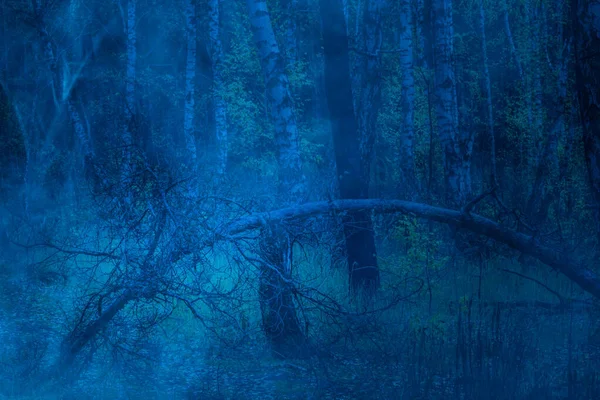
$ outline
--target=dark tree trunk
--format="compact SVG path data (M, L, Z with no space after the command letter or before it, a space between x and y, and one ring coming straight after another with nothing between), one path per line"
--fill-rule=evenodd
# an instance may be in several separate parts
M342 0L320 0L321 14L323 25L323 37L325 68L325 88L329 109L341 199L363 199L368 197L368 182L361 178L361 163L360 140L354 113L348 51L348 40ZM365 210L355 210L345 215L343 219L350 278L350 289L355 292L364 289L366 294L373 292L379 286L379 272L377 264L375 243L370 211Z
M583 130L585 158L596 214L597 236L600 241L600 58L599 54L600 48L600 5L596 2L589 0L573 0L571 6L575 30L576 78L576 91L579 100L580 116Z
M399 22L400 28L400 61L402 69L401 94L400 101L402 117L402 128L399 135L398 152L399 159L394 163L400 167L400 177L398 187L398 193L407 198L415 198L418 192L418 188L415 169L414 144L414 122L415 100L414 60L413 17L410 0L402 0L400 3L400 17Z
M456 92L457 86L454 68L454 56L453 43L454 31L452 13L452 0L432 0L434 38L435 68L435 90L438 133L443 150L446 199L449 204L455 207L461 207L470 196L472 187L471 176L471 164L473 141L473 135L466 128L459 128L457 96Z
M305 346L307 342L296 312L292 288L293 284L290 277L292 264L292 244L289 237L279 224L272 224L262 230L260 245L260 252L262 264L261 269L261 277L259 285L259 295L263 328L272 348L273 355L278 358L301 357L304 353Z

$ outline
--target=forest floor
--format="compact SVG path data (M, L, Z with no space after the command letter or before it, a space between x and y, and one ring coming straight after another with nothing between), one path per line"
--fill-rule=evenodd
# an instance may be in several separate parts
M189 399L334 399L407 399L402 372L396 366L381 364L367 363L359 359L329 360L324 361L314 360L297 360L292 362L268 360L229 358L207 364L198 386L190 395Z

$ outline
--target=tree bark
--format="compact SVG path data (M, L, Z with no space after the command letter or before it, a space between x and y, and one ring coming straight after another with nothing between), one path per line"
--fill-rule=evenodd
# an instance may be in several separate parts
M297 127L288 78L285 72L284 61L277 44L265 0L247 0L250 16L251 26L255 43L257 47L266 87L266 98L270 115L274 125L279 171L278 191L283 196L287 202L297 202L301 197L304 191L304 181L302 173L299 151L299 141Z
M222 95L224 89L223 72L223 53L221 41L220 26L220 10L221 0L209 0L208 4L209 8L209 32L213 79L213 92L214 112L216 131L217 159L217 176L223 176L226 171L228 156L228 140L227 117L227 106Z
M362 179L361 164L360 139L354 114L352 87L348 49L348 39L342 4L341 0L320 0L322 22L325 69L325 87L330 116L340 194L340 198L367 198L369 184ZM379 284L379 274L372 223L370 213L364 210L357 210L344 216L343 219L350 278L350 290L354 292L361 291L368 293L375 291Z
M399 136L399 158L398 163L400 168L399 193L404 197L413 196L417 190L417 184L415 172L414 141L414 106L415 95L414 64L413 16L410 0L401 0L400 5L400 40L399 44L400 56L400 62L402 69L401 96L400 105L401 105L402 121L401 132Z
M517 51L514 41L510 24L508 3L508 0L502 0L503 12L504 26L505 32L507 36L512 57L516 65L519 76L522 82L524 80L524 75L520 56Z
M108 326L110 322L129 302L134 300L139 297L132 290L127 290L111 303L98 318L85 327L81 332L77 332L75 336L67 338L62 345L59 369L65 368L71 365L78 354L98 333Z
M580 117L583 130L585 159L592 195L595 202L596 214L597 235L600 242L600 59L599 55L600 43L600 4L592 0L572 0L571 8L575 37L575 51L576 85L575 90L579 99Z
M187 0L185 11L185 19L187 48L185 76L185 94L184 117L184 136L186 151L187 162L192 174L196 172L197 166L197 153L195 137L194 120L195 98L196 59L197 55L197 31L196 4L195 0Z
M286 40L285 48L286 58L288 66L292 67L296 64L298 56L297 26L296 21L296 15L298 3L298 0L285 0L286 25L285 32L285 42Z
M136 27L136 6L137 0L128 0L127 5L126 46L126 65L125 88L124 125L123 127L122 138L124 146L123 155L122 178L122 184L126 204L132 201L131 182L133 170L131 149L133 145L133 134L135 123L134 119L136 110L135 103L136 66L137 52L136 44L137 42Z
M496 145L494 125L493 107L491 87L491 82L488 63L485 17L485 12L483 0L479 0L479 17L480 22L479 26L480 30L482 45L483 66L484 80L486 95L488 118L488 132L490 140L491 150L491 186L495 186L498 184L498 180L496 162Z
M355 91L359 96L357 100L357 123L360 140L360 147L361 179L368 187L370 183L371 166L374 158L374 146L376 139L377 119L381 105L381 67L382 23L382 13L385 6L385 0L366 0L364 4L362 31L360 36L361 48L358 58L359 78L360 89Z
M432 0L432 6L434 15L435 59L435 80L436 110L438 125L438 133L443 150L446 199L451 206L459 206L465 203L472 190L471 177L471 161L473 142L473 135L465 129L459 129L458 110L456 92L456 81L453 63L454 59L453 42L452 0Z
M302 198L304 191L304 180L302 173L299 150L297 127L288 78L285 73L284 60L278 47L265 0L247 0L251 26L263 73L266 89L266 101L275 130L275 139L278 152L278 193L280 201L286 204L297 204ZM293 299L291 280L292 244L288 233L277 226L269 226L262 230L259 247L262 260L259 293L264 331L270 343L274 356L283 358L300 356L305 350L304 345L306 341L297 316Z
M546 184L554 175L560 178L565 178L561 173L559 163L558 147L560 138L564 137L566 123L568 83L569 73L569 66L572 62L571 53L572 38L568 32L564 30L562 22L564 3L560 0L556 4L556 13L561 19L556 30L559 41L556 42L559 46L556 69L557 79L556 83L557 91L555 99L552 105L556 120L547 137L539 157L533 186L527 202L526 213L534 222L541 224L547 217L547 210L553 198L558 196L557 189L547 191ZM566 138L568 148L570 139ZM541 111L541 99L538 104ZM541 130L541 125L536 128ZM548 24L544 20L544 25ZM541 87L537 90L541 92ZM541 97L541 93L537 95Z
M72 83L66 82L61 70L61 63L57 56L55 45L48 31L44 17L46 13L41 1L34 1L34 19L36 28L40 37L45 59L47 61L50 74L50 79L49 86L52 90L53 98L57 113L61 113L61 108L65 105L70 122L80 143L83 158L87 166L94 156L92 142L88 132L84 126L79 112L73 99L72 87Z
M414 46L417 60L416 64L420 67L427 68L426 53L426 45L430 47L430 43L426 43L425 26L425 13L427 8L425 6L425 0L415 0L414 12L413 12L410 1L408 2L409 6L409 10L411 13L411 19L415 29L415 35ZM405 0L402 0L401 4L401 8L405 7L404 4ZM402 8L401 13L404 12Z

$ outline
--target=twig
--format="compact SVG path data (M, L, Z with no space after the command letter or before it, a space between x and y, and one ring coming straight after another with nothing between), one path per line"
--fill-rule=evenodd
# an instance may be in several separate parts
M547 286L547 285L536 279L520 273L512 270L506 269L499 269L502 271L512 274L516 275L524 279L529 280L541 286L547 290L558 298L561 304L565 304L566 300L561 294Z

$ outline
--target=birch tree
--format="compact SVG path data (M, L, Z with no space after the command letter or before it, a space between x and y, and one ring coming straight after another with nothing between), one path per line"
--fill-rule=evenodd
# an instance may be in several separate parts
M276 40L266 2L265 0L247 0L254 41L257 48L266 88L266 102L274 128L277 153L278 175L278 190L279 200L285 204L297 204L302 199L304 188L299 150L298 132L288 78L285 72L284 60ZM297 316L290 284L292 264L292 244L290 236L277 225L265 227L260 243L261 265L261 275L259 292L264 331L271 345L275 356L285 357L297 355L304 345L305 337Z
M56 115L60 115L65 107L71 125L80 144L83 157L88 164L94 156L93 146L88 131L85 127L75 102L72 91L74 83L70 81L70 77L64 56L62 58L57 56L57 50L56 45L49 32L46 17L49 12L50 4L40 0L35 0L31 3L33 8L30 18L31 25L34 26L39 36L44 58L47 64L50 75L48 85L51 90Z
M285 0L285 12L286 16L285 39L285 51L288 65L294 66L297 61L298 53L298 47L296 15L298 4L298 0Z
M598 49L600 49L600 4L593 0L572 0L571 5L572 21L574 25L575 39L575 55L576 83L575 88L579 101L580 117L583 130L584 152L590 187L595 204L591 205L595 209L598 238L600 241L600 64L598 60Z
M483 74L486 97L487 109L487 117L488 132L491 148L491 185L496 186L498 182L496 159L496 142L494 125L493 106L490 75L488 61L485 14L484 0L479 0L479 26L481 38L483 65Z
M471 162L473 143L473 136L471 132L459 128L457 99L456 94L456 79L454 71L454 59L453 40L454 32L452 14L452 0L433 0L432 5L434 21L435 82L436 108L438 132L443 151L444 174L446 198L449 204L456 206L464 203L472 191L471 173Z
M358 60L358 83L360 87L355 90L355 95L359 96L357 100L357 124L359 131L360 145L361 178L365 183L367 189L370 181L371 166L374 156L374 146L376 139L377 118L381 104L381 49L383 37L382 28L382 12L387 0L364 0L364 11L360 14L363 18L362 33L359 37L362 45ZM368 197L368 192L362 195Z
M556 73L556 93L553 99L551 107L554 112L550 116L552 120L549 129L543 129L547 134L542 144L538 157L533 184L526 205L525 213L536 223L541 224L546 219L550 205L557 195L557 190L548 189L548 184L553 175L557 176L559 168L558 163L559 158L558 151L559 140L563 137L566 128L565 109L567 101L568 70L571 59L572 38L563 28L562 20L563 16L563 1L555 1L555 11L559 17L559 21L555 30L557 53L556 59L553 64L547 49L545 56L550 68ZM541 82L536 74L536 105L538 113L542 113ZM543 21L544 30L548 30L547 21ZM541 122L537 122L538 128L541 128ZM538 57L544 57L540 53Z
M224 90L223 69L223 53L220 34L220 7L222 0L208 0L209 18L209 31L212 71L213 73L213 91L214 113L216 132L217 156L217 175L221 176L225 174L228 156L227 106L222 94Z
M123 156L122 183L126 191L125 202L129 203L133 200L130 188L133 171L132 159L133 133L135 126L135 121L134 119L136 110L135 101L136 67L137 52L136 17L136 12L137 0L127 0L126 39L126 58L125 91L124 120L122 139L124 145Z
M415 95L414 63L413 16L410 0L401 0L400 5L400 18L399 22L400 36L399 44L400 58L400 62L402 71L401 92L401 98L400 102L402 115L402 122L401 131L399 137L399 158L398 162L400 169L399 193L409 194L416 190L416 184L414 150L414 113L415 107L414 103Z
M56 54L57 52L56 47L48 31L45 16L48 12L47 8L49 5L40 0L33 0L34 12L33 18L40 37L44 55L51 73L50 78L50 84L53 94L53 98L58 110L62 105L66 104L69 117L74 128L77 136L81 141L84 152L91 152L91 146L88 139L85 134L85 129L81 123L81 119L71 96L72 82L66 81L67 75L63 65L64 61L59 59Z
M509 13L508 0L502 0L502 8L504 27L507 38L508 39L510 52L514 62L515 62L520 79L524 81L524 76L521 58L517 50L512 32Z
M184 135L187 157L189 157L189 165L194 173L197 167L197 152L195 140L194 127L195 86L196 71L197 43L197 31L196 4L195 0L187 0L185 7L185 18L187 50L186 57L185 82L184 130Z

